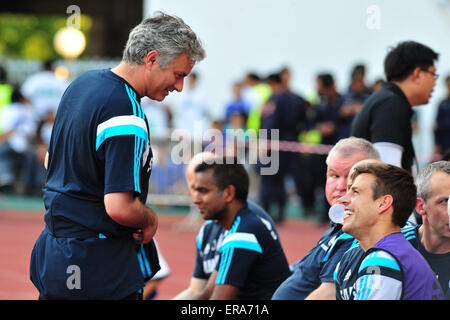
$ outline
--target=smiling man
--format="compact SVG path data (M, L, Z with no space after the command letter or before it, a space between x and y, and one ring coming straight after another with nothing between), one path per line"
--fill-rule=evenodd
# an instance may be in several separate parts
M313 299L318 300L331 299L335 299L335 286L333 280L333 273L344 252L349 248L354 239L349 235L342 232L342 225L332 222L330 227L323 235L317 243L315 247L310 250L307 255L297 262L291 267L292 271L292 275L282 283L273 295L272 299L277 300L294 300ZM364 159L379 159L379 154L369 141L360 138L350 137L351 138L341 139L330 151L326 160L327 167L325 193L328 202L331 206L338 203L340 198L346 193L347 183L347 178L351 168L354 164Z
M450 280L450 271L448 267L450 264L450 235L449 220L447 211L448 199L450 192L450 163L446 161L440 161L429 164L420 171L416 179L417 191L416 210L423 218L423 225L414 225L408 224L401 230L404 236L411 244L415 248L421 253L437 276L446 300L450 299L450 292L449 288ZM356 280L358 268L361 261L365 254L363 250L356 241L353 246L344 254L335 271L336 297L338 299L351 300L355 299L354 285Z
M205 53L195 33L180 18L158 13L153 17L145 19L131 31L124 52L122 61L116 68L89 71L74 80L63 95L57 112L47 156L47 179L44 190L45 218L45 228L38 239L32 253L30 270L32 283L39 289L41 299L140 299L144 281L137 255L134 235L140 234L140 242L149 244L159 224L156 213L145 205L147 196L152 157L147 117L140 105L140 97L147 96L151 99L161 101L173 90L179 91L183 90L183 81L196 62L204 59ZM154 269L151 264L157 261L154 245L149 257L150 274ZM68 285L71 276L78 276L78 286ZM70 270L78 270L77 274L71 275Z
M405 225L410 214L414 208L416 201L416 187L412 176L405 170L392 165L371 161L362 161L353 168L347 193L340 200L345 206L345 211L347 215L344 219L342 230L357 239L364 254L358 266L357 276L354 286L354 299L359 300L438 300L443 298L442 290L431 268L423 257L408 241L401 232L401 227Z
M195 168L195 182L193 188L193 200L205 220L219 224L226 230L220 244L216 247L210 249L219 251L218 261L211 264L214 268L209 277L206 287L200 295L190 298L199 299L235 299L250 300L269 299L280 283L290 274L288 263L281 244L275 225L266 212L261 212L261 208L247 203L249 183L249 177L243 165L237 163L237 158L215 158L213 162L203 162ZM203 241L201 245L203 250Z

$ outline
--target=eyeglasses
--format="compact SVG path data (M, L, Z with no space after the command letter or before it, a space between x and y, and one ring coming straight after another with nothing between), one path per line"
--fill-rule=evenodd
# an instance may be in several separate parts
M422 71L429 73L433 76L434 80L437 80L439 78L439 74L438 74L435 72L433 72L428 70L422 69Z

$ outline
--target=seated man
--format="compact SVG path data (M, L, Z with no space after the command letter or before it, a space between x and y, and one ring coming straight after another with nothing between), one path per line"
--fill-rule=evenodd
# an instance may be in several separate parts
M220 249L220 258L211 275L204 291L194 299L240 299L244 300L263 299L269 299L275 290L290 274L288 262L284 253L273 221L263 218L253 206L247 205L247 200L249 185L249 178L245 168L234 159L216 158L213 163L205 162L196 167L193 199L204 219L215 221L226 229Z
M392 165L371 161L362 161L353 168L347 193L340 200L345 206L346 217L344 219L342 230L357 239L364 254L359 264L355 283L353 289L353 298L359 300L437 300L443 297L442 291L435 275L426 261L419 252L410 245L401 232L401 227L405 225L414 207L416 200L416 189L413 178L406 170Z
M188 288L177 294L173 299L180 300L189 300L193 299L201 294L205 288L209 278L215 267L220 256L220 247L222 243L224 235L226 231L222 225L212 220L208 220L201 226L196 239L196 257L194 269ZM193 156L186 168L186 179L192 200L195 193L194 187L195 179L195 168L204 161L214 158L216 154L209 152L201 152ZM202 217L195 206L195 215Z
M448 226L447 203L450 192L450 163L446 161L440 161L430 164L422 169L416 179L417 193L416 210L423 218L423 224L416 226L407 225L401 230L405 237L425 258L437 276L446 299L450 299L450 292L449 288L450 278L450 270L448 267L450 263L450 230ZM356 241L352 248L345 253L335 272L336 298L346 300L355 298L354 291L354 285L357 275L357 269L360 262L365 253Z
M294 264L293 269L293 273L276 291L272 298L274 300L335 299L335 287L333 281L333 273L344 252L349 248L354 239L350 236L343 233L341 224L332 223L330 228L323 235L314 248L311 249L306 256ZM347 179L350 169L354 164L364 159L372 158L379 159L379 155L370 142L361 138L350 137L339 141L332 149L329 153L326 161L327 165L327 173L325 191L326 198L330 205L337 204L340 197L346 193Z

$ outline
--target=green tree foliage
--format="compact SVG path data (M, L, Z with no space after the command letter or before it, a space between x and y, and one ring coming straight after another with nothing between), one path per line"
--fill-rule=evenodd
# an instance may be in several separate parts
M66 26L68 16L63 15L59 16L14 14L0 14L0 56L10 58L33 59L43 60L60 58L53 46L53 38L57 31ZM92 24L92 20L89 16L81 15L80 29L86 37L87 45L89 45L89 34Z

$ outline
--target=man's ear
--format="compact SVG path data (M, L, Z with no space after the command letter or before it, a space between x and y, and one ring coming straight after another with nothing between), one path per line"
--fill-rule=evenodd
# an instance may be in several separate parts
M150 68L154 66L154 65L157 61L158 53L156 50L152 50L147 53L147 54L144 58L144 62L146 66L146 67L150 67Z
M416 199L416 208L415 206L417 213L418 213L422 216L425 216L426 214L426 204L425 202L422 198L418 197Z
M423 71L420 67L416 67L413 71L409 77L410 77L410 78L413 82L417 82L419 80L421 72Z
M391 207L393 206L393 199L392 195L388 194L381 197L380 197L378 205L379 211L381 213L382 213L386 211Z
M229 185L223 190L224 200L227 202L232 202L235 198L235 192L236 190L234 186L233 185Z

